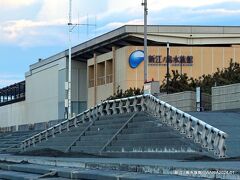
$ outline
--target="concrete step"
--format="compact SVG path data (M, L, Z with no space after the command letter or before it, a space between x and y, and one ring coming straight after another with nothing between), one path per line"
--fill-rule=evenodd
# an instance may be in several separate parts
M98 135L92 135L82 136L80 140L83 141L81 140L86 141L97 140L101 141L104 140L109 139L113 136L111 134L109 135L100 135L96 134Z
M115 134L118 130L118 128L114 128L116 129L105 129L97 131L87 131L85 134L85 136L91 135L89 136L94 135L108 135Z
M72 136L77 136L81 134L84 129L79 129L79 131L73 131L63 132L60 134L55 135L58 137Z
M101 119L107 120L107 119L111 120L115 119L114 120L116 119L129 118L135 113L126 113L122 114L118 114L112 115L107 115L99 117L99 120L103 120Z
M99 125L114 124L121 124L127 121L129 119L127 118L120 118L118 119L106 119L96 120L94 124L95 125Z
M150 139L146 137L145 139L139 140L119 140L112 142L113 146L123 146L121 147L130 146L145 146L158 145L160 147L167 147L173 145L173 144L177 146L181 146L187 144L182 141L184 139L180 138L176 138L156 139Z
M71 152L82 152L92 154L90 153L94 154L97 153L101 150L102 146L72 146L71 148Z
M20 172L10 171L6 171L0 170L0 178L4 179L13 180L28 180L39 179L40 174L39 176L39 174L27 173Z
M6 152L11 153L16 153L21 152L21 148L19 147L15 147L17 148L10 148L6 150Z
M131 116L125 116L118 118L120 117L115 118L117 117L111 117L111 119L109 115L108 117L105 116L100 119L96 121L95 122L96 125L110 124L123 123L127 121L133 114L129 115ZM138 115L134 117L133 120L135 122L147 121L150 119L146 119L146 117L144 116Z
M91 141L84 141L80 140L82 141L77 141L76 144L76 146L94 146L92 145L96 146L94 145L99 146L104 146L108 140L108 139L103 140L95 139L96 140L92 139Z
M163 125L159 122L155 121L150 120L152 121L147 121L135 122L137 121L129 123L128 126L129 127L152 127L161 126Z
M3 144L10 145L8 146L14 145L19 143L19 141L8 141ZM0 142L0 147L2 145Z
M71 144L74 140L71 140L67 141L54 141L56 142L52 141L44 141L36 145L39 146L56 146L54 145L59 146L66 146Z
M122 134L132 134L147 133L152 133L165 132L169 132L169 129L168 128L159 126L160 127L145 127L147 128L143 127L145 128L141 127L133 127L127 128L122 131Z
M35 164L12 164L8 165L5 163L1 164L0 165L0 169L5 170L18 172L34 174L38 174L39 176L50 172L55 171L55 170L50 167L52 166L46 166L48 165L44 166Z
M200 152L173 152L175 153L169 152L103 152L102 155L105 156L115 158L129 158L146 159L166 159L171 160L169 159L179 160L183 160L195 157L195 158L199 157L199 158L203 156L204 155Z
M123 123L118 123L116 124L109 124L99 125L95 125L90 128L90 131L97 131L106 129L110 130L108 129L118 129L122 127Z
M9 147L15 145L19 143L15 143L13 144L0 144L0 147L3 148Z
M120 134L117 136L117 140L138 140L151 139L155 138L156 139L160 139L164 138L162 139L169 138L175 138L179 137L179 136L170 132L156 132L152 133L144 133L128 134Z
M81 124L77 127L71 128L70 131L72 132L77 131L81 131L85 129L89 124L89 122Z
M173 152L192 152L199 151L198 149L188 148L190 147L186 145L182 145L182 146L172 144L170 147L170 145L167 147L161 147L156 145L146 146L114 146L110 146L106 148L106 152Z
M26 150L29 151L44 149L51 149L60 151L64 152L67 148L69 146L59 145L54 146L56 145L48 146L49 145L45 146L40 146L36 145L35 147L31 147Z
M71 141L75 139L75 136L64 136L66 137L62 136L57 136L54 138L50 138L46 141L42 141L41 143L48 142L52 142L50 143L54 142L52 143L57 142L67 142Z

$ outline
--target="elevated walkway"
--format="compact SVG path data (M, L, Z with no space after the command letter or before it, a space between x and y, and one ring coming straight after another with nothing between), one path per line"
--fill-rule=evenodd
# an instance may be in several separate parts
M188 114L183 112L168 104L150 95L143 95L133 97L107 101L100 104L69 120L67 120L38 134L22 142L21 147L23 152L36 151L46 149L52 149L69 153L83 153L103 156L120 157L165 158L182 159L203 156L208 156L220 158L227 157L226 150L225 141L227 137L226 133Z

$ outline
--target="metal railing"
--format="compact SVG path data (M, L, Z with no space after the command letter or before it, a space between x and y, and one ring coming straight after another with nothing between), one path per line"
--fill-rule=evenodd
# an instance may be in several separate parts
M184 135L195 143L200 144L204 148L210 151L214 151L215 155L220 158L226 157L226 151L225 140L227 137L226 133L182 111L162 101L151 95L140 95L127 98L106 101L80 114L74 118L63 122L36 135L22 142L22 150L34 145L39 142L46 140L50 137L54 137L56 133L60 133L66 129L69 131L71 127L75 127L84 122L89 121L93 121L98 117L107 115L128 113L135 112L145 111L156 117L158 119L163 123L164 123L176 130L180 133Z

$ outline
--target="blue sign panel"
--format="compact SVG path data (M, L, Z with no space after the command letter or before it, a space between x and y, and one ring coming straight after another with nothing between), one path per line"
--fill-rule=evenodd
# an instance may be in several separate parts
M129 58L129 63L130 67L134 69L135 68L137 68L139 64L143 61L144 61L144 51L140 50L135 50L137 51L132 52Z

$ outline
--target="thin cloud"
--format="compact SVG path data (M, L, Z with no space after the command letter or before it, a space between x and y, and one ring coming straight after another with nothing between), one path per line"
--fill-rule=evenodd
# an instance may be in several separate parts
M2 73L0 75L0 88L2 88L21 81L24 79L23 75L14 74Z
M31 5L37 2L39 0L0 0L0 7L3 8L17 8Z
M219 9L206 9L202 10L198 10L194 12L196 13L203 14L211 14L226 15L235 15L240 14L240 10L235 10Z
M143 20L141 19L133 19L135 20L131 20L126 22L113 22L109 23L102 27L97 29L97 31L107 31L118 28L119 27L126 25L143 25Z

